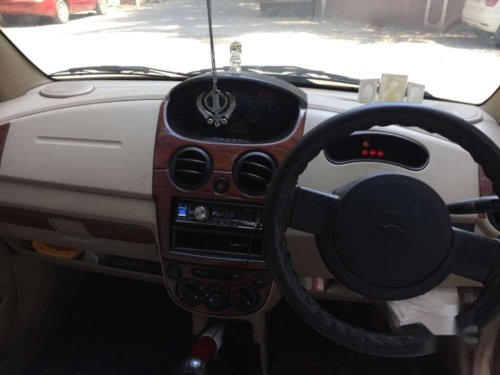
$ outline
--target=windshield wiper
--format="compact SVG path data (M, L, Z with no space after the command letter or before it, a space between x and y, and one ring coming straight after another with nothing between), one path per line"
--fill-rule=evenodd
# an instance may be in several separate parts
M352 85L359 85L360 80L351 77L329 73L324 71L308 69L294 66L243 66L244 69L258 73L278 76L286 81L288 76L292 80L303 79L308 81L312 80L327 81Z
M340 86L352 88L357 90L360 83L360 79L350 77L336 74L329 73L324 71L308 69L294 66L242 66L242 71L252 72L277 77L294 85L310 87L319 86ZM211 72L211 69L204 69L187 73L189 75L197 75ZM425 91L424 96L425 99L437 99L427 91ZM221 68L217 68L218 71L229 71L229 66L225 66Z
M152 68L140 66L127 66L105 65L100 66L91 66L71 68L66 70L64 70L51 74L51 77L55 77L82 76L105 75L119 75L138 76L175 79L186 79L191 77L192 75L176 72Z
M359 87L360 79L330 73L318 70L314 70L293 66L242 66L244 70L252 71L258 73L276 76L290 83L297 85L309 86L322 85L322 82L329 84L335 83L356 88ZM424 99L437 99L427 91L424 91Z
M278 77L290 83L297 84L310 84L316 81L322 81L332 83L337 83L355 86L359 86L359 79L349 77L330 73L318 70L309 69L293 66L255 66L245 65L241 67L243 71L251 72ZM196 75L211 72L211 69L202 69L204 70L194 71L187 74L191 75ZM229 67L226 66L222 68L218 68L218 70L228 71Z

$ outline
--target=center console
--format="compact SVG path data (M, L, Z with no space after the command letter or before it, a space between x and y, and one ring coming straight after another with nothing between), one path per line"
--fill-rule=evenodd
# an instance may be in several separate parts
M289 151L298 141L303 133L307 103L305 94L296 88L280 81L260 76L230 76L220 75L219 88L234 95L237 104L229 123L223 128L216 128L207 123L196 107L197 98L211 87L210 76L201 76L185 81L174 88L161 110L154 157L153 193L156 200L163 275L170 295L180 306L191 311L212 316L242 316L252 314L264 308L273 288L273 279L263 258L262 239L262 214L268 185L274 172Z
M168 262L165 271L169 283L176 296L183 305L199 310L236 315L246 314L255 310L266 300L271 284L271 276L266 270L246 270L245 262L263 262L261 238L262 230L262 206L237 203L231 203L193 199L174 199L170 242L170 255L193 256L199 258L218 259L221 263L227 261L242 262L242 267L223 268L205 266L203 262L187 263Z

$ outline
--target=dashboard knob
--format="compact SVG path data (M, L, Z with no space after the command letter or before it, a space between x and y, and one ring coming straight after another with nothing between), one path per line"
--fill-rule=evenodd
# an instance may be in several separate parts
M228 304L228 300L227 291L217 287L215 287L210 289L205 295L204 300L208 308L216 311L224 309Z
M237 310L244 311L248 311L254 309L258 305L259 301L259 296L256 290L249 286L240 286L234 288L231 292L230 298L233 305Z
M194 280L187 279L183 279L177 283L176 289L176 293L181 302L187 305L192 306L198 305L201 301L200 302L202 291L198 283Z
M208 218L208 210L205 206L199 205L201 206L196 206L193 211L193 213L195 220L199 222L206 221Z
M257 288L260 289L265 287L269 285L270 281L269 277L265 274L261 273L257 273L252 276L252 285Z

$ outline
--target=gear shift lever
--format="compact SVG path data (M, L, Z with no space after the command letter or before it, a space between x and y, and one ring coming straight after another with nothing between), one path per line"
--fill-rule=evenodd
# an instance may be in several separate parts
M176 375L207 375L208 371L208 361L214 357L222 344L222 342L226 325L225 322L220 322L215 324L210 325L202 335L198 338L191 351L191 356L184 360L179 367Z

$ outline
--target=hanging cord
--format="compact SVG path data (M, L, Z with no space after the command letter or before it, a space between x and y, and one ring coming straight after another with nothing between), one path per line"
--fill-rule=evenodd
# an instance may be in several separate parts
M215 56L214 39L213 35L212 16L212 4L211 0L206 0L207 8L208 21L209 31L210 42L211 58L212 69L213 89L217 91L217 78L216 63Z

